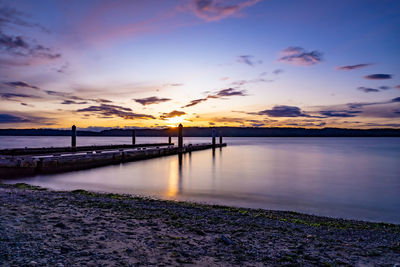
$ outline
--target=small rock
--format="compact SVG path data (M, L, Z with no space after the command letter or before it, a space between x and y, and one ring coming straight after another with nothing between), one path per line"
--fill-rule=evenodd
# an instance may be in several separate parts
M53 226L59 228L63 229L66 229L67 228L65 224L61 222L58 223Z
M234 243L231 239L224 235L221 235L221 238L220 238L223 243L227 245L232 245Z
M105 236L100 236L99 239L103 241L106 239Z
M28 265L31 266L36 266L37 264L37 262L35 261L30 261Z

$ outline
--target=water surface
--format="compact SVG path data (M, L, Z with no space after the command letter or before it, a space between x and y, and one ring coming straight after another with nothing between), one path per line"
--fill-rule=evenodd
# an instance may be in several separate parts
M70 190L79 188L97 191L136 194L160 198L201 202L253 208L288 210L334 217L400 223L400 138L225 138L229 146L221 149L192 152L181 157L177 155L154 159L108 166L75 172L51 175L43 175L10 181L28 183L56 189ZM69 145L70 137L0 137L0 147L49 146L58 146ZM129 143L129 137L78 137L78 145L109 144L120 144ZM137 143L158 142L166 142L166 137L137 137ZM210 138L186 138L184 142L191 143L209 142Z

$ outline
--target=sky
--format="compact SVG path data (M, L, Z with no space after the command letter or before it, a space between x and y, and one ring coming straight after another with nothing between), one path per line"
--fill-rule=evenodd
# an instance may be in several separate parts
M295 0L128 0L124 1L76 0L0 0L0 128L70 128L74 123L78 128L98 130L110 128L155 127L171 127L181 123L185 126L290 127L321 128L326 127L361 128L400 128L400 1L374 0L299 1Z

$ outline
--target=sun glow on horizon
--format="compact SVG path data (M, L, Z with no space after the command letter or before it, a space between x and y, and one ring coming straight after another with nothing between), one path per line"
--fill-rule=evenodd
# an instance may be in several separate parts
M184 116L179 116L173 117L166 119L167 122L169 127L173 127L174 128L178 126L180 124L185 121L185 116L183 115Z

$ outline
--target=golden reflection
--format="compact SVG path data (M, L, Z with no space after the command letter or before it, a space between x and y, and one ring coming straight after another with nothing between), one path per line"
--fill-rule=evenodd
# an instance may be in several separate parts
M166 194L167 197L172 198L179 194L180 188L181 179L182 171L182 154L179 154L177 158L171 159L170 163L169 174L168 185L167 189Z

